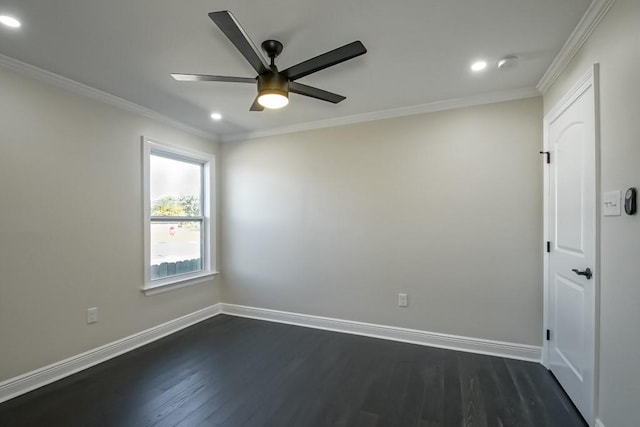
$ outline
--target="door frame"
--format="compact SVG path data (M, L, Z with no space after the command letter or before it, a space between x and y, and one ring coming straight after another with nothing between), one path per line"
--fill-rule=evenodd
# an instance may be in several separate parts
M593 398L591 419L586 420L590 425L594 425L599 411L598 405L599 397L598 386L599 382L600 316L600 210L600 127L599 64L594 64L562 97L544 117L543 122L543 151L547 153L550 149L549 134L549 125L580 96L589 86L593 87L595 106L595 116L594 120L595 128L595 225L595 272L593 277L594 291L594 325L591 325L594 335ZM546 331L549 327L549 309L550 293L549 272L550 254L545 250L543 260L543 320L542 339L543 343L542 356L542 364L549 370L549 343L546 339ZM544 162L543 167L543 247L547 248L545 242L550 241L549 230L550 225L549 216L549 203L550 165Z

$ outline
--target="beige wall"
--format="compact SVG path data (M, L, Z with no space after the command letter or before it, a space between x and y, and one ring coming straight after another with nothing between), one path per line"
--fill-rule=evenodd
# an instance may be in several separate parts
M585 45L544 98L544 107L547 112L595 62L600 64L601 170L600 177L602 191L625 190L629 187L640 187L640 2L636 0L616 0L612 8ZM640 425L640 370L637 365L640 358L640 276L638 272L638 258L640 254L640 216L626 217L601 217L601 244L600 381L599 417L607 427L636 427Z
M540 150L542 143L542 99L535 98L489 105L223 144L222 148L223 238L223 301L231 303L482 338L536 345L541 345L542 315L542 203ZM409 293L409 308L397 306L398 292Z
M200 285L146 298L140 290L143 280L141 135L216 154L217 144L154 121L71 93L0 68L0 381L66 358L195 311L218 302L218 285L213 281ZM93 306L98 306L100 319L97 324L86 325L86 309Z

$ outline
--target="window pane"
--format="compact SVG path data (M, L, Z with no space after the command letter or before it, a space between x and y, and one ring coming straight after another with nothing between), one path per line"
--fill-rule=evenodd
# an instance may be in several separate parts
M201 216L202 173L203 165L164 157L152 154L150 158L150 185L151 207L151 216Z
M152 222L150 226L151 246L150 250L151 260L151 279L155 279L202 270L201 233L199 221L187 221L185 222Z

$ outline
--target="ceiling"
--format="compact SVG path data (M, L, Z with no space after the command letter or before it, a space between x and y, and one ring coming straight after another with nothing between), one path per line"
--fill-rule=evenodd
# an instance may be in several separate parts
M3 0L0 4L0 13L9 13L19 18L23 25L19 30L0 28L0 53L124 99L211 134L226 138L309 123L421 105L441 101L535 87L589 6L590 0L406 0L392 2L385 0L274 0L263 2L245 0L225 1L114 0L102 1L70 0L43 1ZM258 47L263 40L275 38L286 46L276 63L282 69L355 40L361 40L368 49L367 54L303 78L299 82L344 95L348 99L336 105L293 94L287 107L281 110L250 113L249 108L256 95L256 87L250 84L207 82L176 82L169 73L195 73L255 77L253 69L207 16L210 11L230 10ZM508 53L520 57L517 67L499 71L494 63ZM469 69L471 61L485 58L491 64L485 72L474 74ZM214 111L221 112L223 119L215 123L209 116Z

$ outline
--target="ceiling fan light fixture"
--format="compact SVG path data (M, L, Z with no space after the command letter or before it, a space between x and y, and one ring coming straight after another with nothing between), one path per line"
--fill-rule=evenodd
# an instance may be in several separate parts
M231 12L227 10L208 13L210 18L244 57L258 74L255 78L196 74L186 74L172 73L171 76L177 81L202 81L244 83L257 83L257 95L250 107L249 111L259 112L265 109L277 109L285 107L289 102L289 92L336 104L346 99L346 97L317 88L296 82L296 80L364 54L368 51L361 41L355 41L319 55L280 71L276 65L275 60L283 50L283 43L273 39L264 41L260 46L270 59L270 63L266 63L264 57L257 49Z
M289 84L286 77L279 73L270 73L258 76L258 95L257 102L266 109L277 109L285 107L289 102L288 96L289 88Z
M268 109L279 109L285 107L289 102L288 96L287 92L270 89L266 89L261 91L258 97L258 103L264 107Z

